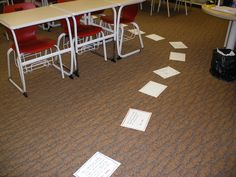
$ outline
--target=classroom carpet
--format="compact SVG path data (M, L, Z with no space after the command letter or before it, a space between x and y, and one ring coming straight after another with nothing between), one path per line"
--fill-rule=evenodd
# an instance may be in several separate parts
M229 22L206 14L199 8L191 7L186 17L183 6L179 12L173 12L173 4L171 8L171 17L167 18L166 6L162 6L161 11L150 16L150 7L148 3L143 3L143 10L139 12L136 20L144 34L143 37L145 48L139 53L115 62L109 61L105 62L103 58L92 53L88 53L78 56L80 77L62 79L60 73L52 67L48 67L34 71L26 75L27 88L29 97L25 98L7 79L7 59L6 54L11 42L6 40L3 27L1 27L0 46L0 163L0 177L72 177L74 172L82 166L95 152L100 152L121 163L119 167L112 176L117 177L236 177L236 83L222 81L212 76L209 72L213 49L222 47ZM145 132L130 129L120 126L129 108L153 112ZM163 93L156 98L138 92L149 80L168 86ZM168 66L180 71L178 75L165 79L157 75L152 71ZM186 53L186 62L169 60L169 52L181 52ZM39 30L39 34L55 38L61 33L61 27L52 28L50 32ZM139 47L137 36L135 40L125 42L123 53ZM175 49L168 43L171 41L181 41L189 48L185 49ZM166 39L155 42L144 36L151 34L158 34ZM18 70L12 66L14 78L18 80ZM62 56L65 64L69 61L70 56L66 54ZM112 56L112 45L108 44L108 57Z

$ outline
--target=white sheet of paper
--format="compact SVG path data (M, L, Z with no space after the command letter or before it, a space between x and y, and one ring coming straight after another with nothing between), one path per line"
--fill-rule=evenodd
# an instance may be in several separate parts
M225 6L215 6L210 8L218 11L227 13L231 14L235 14L236 16L236 8L229 7Z
M170 54L169 59L172 60L179 61L183 61L184 63L186 56L186 54L184 53L174 52L170 52Z
M153 71L153 72L165 79L176 75L179 74L180 74L180 72L169 66L163 68Z
M151 35L146 35L146 37L155 41L157 41L165 39L165 38L155 34L149 34Z
M172 44L172 48L173 47L176 49L184 49L188 48L183 42L179 41L177 42L169 42L171 46Z
M123 27L123 28L129 25L125 24L121 24L119 25ZM114 25L112 24L111 24L112 26Z
M142 92L143 93L157 98L167 87L168 86L164 85L151 81L149 81L146 85L139 90L139 92Z
M136 35L138 35L138 33L137 29L130 29L132 30L127 30L130 32ZM140 30L140 34L144 34L146 33Z
M126 24L120 24L123 28L129 25Z
M93 19L97 19L98 17L94 15L92 15L92 16Z
M120 163L110 158L99 152L96 152L83 166L76 171L73 175L77 177L110 177L113 173L120 165Z
M128 128L129 128L141 131L145 131L149 121L152 114L151 112L147 112L135 109L130 108L123 121L121 124L121 126Z

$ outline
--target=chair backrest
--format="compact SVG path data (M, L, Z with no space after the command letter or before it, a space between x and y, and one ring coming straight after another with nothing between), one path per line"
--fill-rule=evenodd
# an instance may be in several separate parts
M61 19L63 20L60 20L60 22L64 30L64 32L68 33L68 29L67 24L65 19ZM71 29L73 33L74 30L74 24L72 18L69 18ZM83 15L78 15L80 16L76 16L76 19L77 25L80 25L80 21ZM73 1L74 0L57 0L57 3L61 3Z
M137 16L138 11L139 7L139 4L132 4L134 5L129 5L124 7L122 10L122 12L121 17L124 18L131 20L129 21L134 21L136 16Z
M26 41L32 40L36 39L36 34L37 26L29 26L31 27L27 27L15 30L16 37L19 43ZM35 8L35 5L33 3L27 2L26 3L22 3L11 5L4 6L3 11L3 13L9 13L19 11L31 9ZM12 38L12 35L9 29L7 31L10 37ZM17 19L17 16L16 17Z

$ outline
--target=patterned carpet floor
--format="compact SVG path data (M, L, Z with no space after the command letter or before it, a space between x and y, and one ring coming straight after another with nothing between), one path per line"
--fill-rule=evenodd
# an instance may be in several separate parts
M189 8L189 15L185 16L183 7L178 13L174 13L171 5L171 18L167 17L166 8L162 6L161 12L149 17L149 6L144 3L144 10L139 12L137 21L142 31L146 32L143 37L145 47L140 53L121 60L115 63L109 61L105 62L102 57L89 53L79 56L80 77L72 79L68 78L61 79L59 72L51 67L35 71L26 76L27 86L29 97L25 98L8 82L6 53L10 43L5 38L1 29L0 46L0 140L0 177L72 177L74 172L79 168L94 154L98 151L121 163L121 165L112 176L117 177L236 177L236 82L227 82L214 78L209 72L213 48L222 47L229 22L203 13L199 8ZM122 127L120 125L129 108L133 108L152 112L152 116L145 132L138 131ZM153 81L169 86L158 98L151 97L137 91L149 81ZM167 79L157 76L153 71L169 65L182 73L178 75ZM181 62L168 60L170 51L186 53L186 62ZM188 45L188 49L174 49L170 46L169 41L181 41ZM58 36L61 30L60 28L54 28L50 32L40 31L41 35L46 35L53 38ZM166 38L157 42L150 40L144 36L148 34L157 34ZM125 43L125 51L138 47L138 39ZM64 62L70 59L68 55L63 55ZM112 47L108 48L108 54L112 54ZM16 77L18 72L15 68L13 73Z

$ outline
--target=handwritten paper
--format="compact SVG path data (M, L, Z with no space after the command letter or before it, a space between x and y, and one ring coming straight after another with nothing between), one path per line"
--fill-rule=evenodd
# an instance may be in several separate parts
M151 35L146 35L146 37L155 41L157 41L165 39L165 38L155 34L149 34Z
M184 49L188 48L183 42L177 41L179 42L169 42L171 46L175 48L176 49Z
M122 127L124 127L133 129L141 131L145 131L149 121L152 114L152 113L139 110L130 108L123 121L121 124Z
M179 74L180 74L180 72L169 66L163 68L153 71L153 72L165 79L176 75Z
M83 166L76 171L73 175L77 177L110 177L113 173L120 165L120 163L110 158L99 152L96 152Z
M141 92L150 96L156 97L157 98L167 87L168 86L164 85L151 81L149 81L146 85L139 90L139 92Z
M130 29L132 30L127 30L130 32L136 35L138 35L138 30L136 29ZM144 34L146 33L140 30L140 34Z
M170 60L181 61L185 62L186 54L184 53L174 52L170 52L169 60L170 58Z

